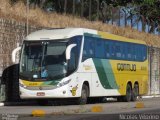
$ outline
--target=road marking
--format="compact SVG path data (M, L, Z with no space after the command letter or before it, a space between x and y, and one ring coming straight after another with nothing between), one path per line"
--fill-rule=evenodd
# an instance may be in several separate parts
M145 107L143 102L137 102L135 106L135 108L144 108Z
M102 112L103 111L103 107L101 106L94 106L91 108L91 112Z
M32 116L35 117L41 117L45 116L46 112L43 110L39 110L41 109L37 110L39 109L35 110L32 111Z

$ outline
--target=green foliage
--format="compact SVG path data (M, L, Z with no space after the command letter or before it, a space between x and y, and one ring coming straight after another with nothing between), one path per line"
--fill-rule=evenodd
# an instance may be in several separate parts
M146 4L150 5L154 5L155 0L144 0L143 3Z

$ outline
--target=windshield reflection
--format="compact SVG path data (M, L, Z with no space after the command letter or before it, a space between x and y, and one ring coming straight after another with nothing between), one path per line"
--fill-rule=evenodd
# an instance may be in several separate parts
M41 78L46 79L57 79L61 78L65 76L67 72L67 66L66 62L65 51L67 46L67 42L33 42L35 43L26 42L23 47L21 60L20 69L20 75L25 78L26 77L32 80L33 79L37 79Z

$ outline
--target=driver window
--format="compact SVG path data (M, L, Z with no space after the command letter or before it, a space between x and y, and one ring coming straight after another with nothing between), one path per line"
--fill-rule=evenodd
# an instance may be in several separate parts
M69 61L69 69L68 67L69 72L71 72L75 71L76 67L76 62L77 64L76 57L76 48L73 48L71 51L71 59Z
M72 73L73 72L77 69L80 52L81 39L80 41L81 37L77 36L75 37L73 37L69 42L69 44L76 44L76 45L73 49L72 47L71 53L71 57L69 61L68 62L68 74Z

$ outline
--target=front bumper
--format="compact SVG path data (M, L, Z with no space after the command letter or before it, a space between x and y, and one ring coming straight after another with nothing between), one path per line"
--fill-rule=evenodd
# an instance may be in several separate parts
M20 98L23 99L29 99L44 98L65 98L76 97L78 96L73 96L70 89L68 85L64 85L66 86L62 86L62 87L50 90L30 90L23 88L25 87L20 87Z

